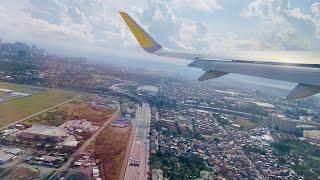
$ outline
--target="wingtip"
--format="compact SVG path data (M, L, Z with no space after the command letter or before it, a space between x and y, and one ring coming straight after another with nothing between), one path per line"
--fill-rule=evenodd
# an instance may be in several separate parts
M127 16L128 14L124 11L119 11L119 14L122 16Z

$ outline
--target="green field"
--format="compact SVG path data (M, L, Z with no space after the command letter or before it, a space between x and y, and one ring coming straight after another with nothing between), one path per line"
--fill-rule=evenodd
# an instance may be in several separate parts
M32 87L27 86L23 85L11 84L13 83L0 82L0 88L5 89L9 89L14 91L27 93L27 92L31 91ZM38 89L40 89L39 87Z
M7 96L6 95L4 92L0 91L0 98L3 97Z
M271 146L275 149L278 156L282 157L282 161L286 162L287 156L290 157L289 156L293 155L295 156L303 159L303 163L300 163L297 159L299 158L295 158L295 164L293 167L295 171L299 174L304 176L307 179L317 179L320 174L320 147L316 145L313 145L305 141L295 141L287 140L289 141L276 142L271 144Z
M68 93L64 91L52 89L26 97L13 100L6 102L0 104L0 127L10 124L31 115L59 104L64 102L77 96L76 94ZM10 86L4 86L4 84L0 82L0 88L4 88L13 89L17 89L21 88L20 90L25 88L25 89L29 88L26 86L22 86L11 84L7 84Z

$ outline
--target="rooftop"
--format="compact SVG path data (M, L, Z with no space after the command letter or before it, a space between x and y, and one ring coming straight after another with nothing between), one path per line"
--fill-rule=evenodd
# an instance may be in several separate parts
M59 127L50 126L42 125L34 125L31 127L24 131L25 132L33 134L43 135L48 136L56 136L61 137L66 135L66 133L64 129Z
M4 162L9 160L13 158L15 156L11 154L1 154L0 157L0 161L3 161Z

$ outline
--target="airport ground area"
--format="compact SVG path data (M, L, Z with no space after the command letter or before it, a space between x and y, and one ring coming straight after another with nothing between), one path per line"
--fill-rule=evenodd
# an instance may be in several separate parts
M78 95L66 91L53 89L49 89L36 87L20 85L12 84L8 83L0 82L0 127L4 127L16 122L20 121L27 117L31 116L39 112L47 110L58 105L69 101L70 100L78 98Z
M1 98L4 100L0 103L1 116L0 120L2 127L0 134L0 179L55 179L82 176L92 179L118 179L126 153L129 137L131 130L131 122L123 118L119 118L123 115L129 119L134 116L136 105L124 100L120 100L114 97L85 94L52 89L49 89L5 83L0 83Z

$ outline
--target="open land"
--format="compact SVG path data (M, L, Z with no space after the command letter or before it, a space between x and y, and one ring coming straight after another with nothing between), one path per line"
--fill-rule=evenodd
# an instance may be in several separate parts
M38 90L38 91L42 89L43 88L38 88L29 86L21 85L10 83L4 82L0 82L0 88L5 89L9 89L14 91L25 92L23 93L29 92L33 90Z
M94 156L101 159L101 165L100 167L101 171L101 175L103 179L114 180L119 179L120 175L121 168L125 158L128 143L131 132L131 127L119 128L108 126L103 132L97 136L96 140L88 147L88 151L94 152Z
M112 116L112 111L111 111L107 109L96 109L88 104L85 99L81 98L80 98L62 105L56 108L31 118L23 122L24 125L29 126L36 124L48 125L55 126L59 126L65 123L66 121L74 119L85 119L97 125L101 125L107 119Z
M76 97L76 95L74 94L59 90L50 89L45 91L29 96L8 101L0 104L0 127L2 127L18 121L24 118L36 113L54 106ZM0 87L3 88L22 91L26 93L26 87L7 83L0 83Z

